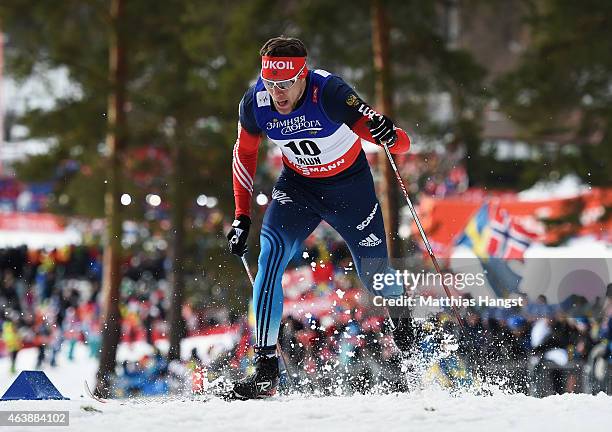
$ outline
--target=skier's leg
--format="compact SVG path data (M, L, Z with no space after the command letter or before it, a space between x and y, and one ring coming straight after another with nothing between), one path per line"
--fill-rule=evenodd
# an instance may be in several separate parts
M319 215L308 205L303 195L289 184L279 179L274 192L273 199L266 212L262 226L260 241L261 248L258 263L258 270L253 289L253 305L256 318L255 372L234 385L231 397L242 399L260 398L275 394L279 378L278 359L276 355L276 348L283 308L283 294L281 282L283 273L288 263L306 237L314 230L321 220Z
M370 293L388 298L399 297L404 293L404 287L402 281L395 281L396 271L389 265L385 229L380 205L376 196L371 173L367 169L357 175L350 184L336 189L326 198L328 209L323 216L324 220L330 224L342 237L346 242L353 257L358 274L365 287ZM383 284L384 275L393 274L394 283Z
M333 211L326 212L324 218L345 240L351 252L360 278L366 289L373 294L389 298L399 297L404 294L405 288L402 280L397 280L395 270L389 264L384 223L380 206L376 196L372 176L368 169L355 178L351 186L337 190L335 195L329 198L336 203ZM414 324L409 307L398 307L392 309L388 308L394 325L393 335L398 348L404 353L409 354L413 351L416 338ZM385 283L385 275L393 275L386 280L393 280L390 284Z
M291 201L284 201L273 200L266 212L262 226L260 238L261 249L258 261L258 270L255 280L253 292L253 303L256 320L256 347L274 347L277 342L283 306L282 276L288 263L302 243L321 221L320 217L296 198Z

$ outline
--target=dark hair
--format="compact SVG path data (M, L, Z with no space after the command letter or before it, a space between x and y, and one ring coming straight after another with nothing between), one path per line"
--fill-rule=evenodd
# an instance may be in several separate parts
M260 56L283 57L307 57L307 51L305 46L302 41L296 38L287 37L283 36L279 36L268 40L262 47L260 50Z

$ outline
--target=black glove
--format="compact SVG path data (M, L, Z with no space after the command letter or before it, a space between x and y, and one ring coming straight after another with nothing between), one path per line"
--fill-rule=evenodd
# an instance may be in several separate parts
M379 113L367 104L355 94L350 94L345 103L355 110L358 115L368 118L367 125L374 139L378 145L382 145L383 141L390 148L397 142L397 135L393 121L388 117Z
M247 242L251 221L249 217L245 215L239 215L232 224L232 228L227 235L229 249L232 254L242 257L247 252Z
M372 119L367 122L368 127L377 144L381 145L384 141L389 148L393 146L397 139L397 135L393 121L387 116L378 114L373 116Z

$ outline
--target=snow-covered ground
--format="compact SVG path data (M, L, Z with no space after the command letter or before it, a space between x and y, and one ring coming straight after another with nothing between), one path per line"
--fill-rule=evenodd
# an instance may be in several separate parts
M240 430L273 432L306 429L317 431L447 431L478 431L482 430L505 431L598 431L609 430L612 420L612 397L601 394L596 396L571 394L538 399L522 395L511 395L493 392L493 396L480 396L469 394L453 395L442 389L431 387L408 394L360 395L349 397L319 397L311 395L280 396L267 400L228 403L217 399L206 402L181 398L164 398L111 401L105 404L94 401L84 393L83 382L87 378L92 384L97 362L88 358L85 346L78 346L74 362L69 362L62 353L57 368L44 368L50 379L64 395L71 398L67 401L20 401L0 402L0 410L66 410L70 412L70 427L45 427L44 430L65 430L90 432L133 431L159 432L176 431L213 431ZM8 361L4 357L0 362L0 394L4 393L14 378L8 374ZM35 350L24 350L20 355L20 364L27 369L33 367L35 362ZM41 430L37 427L10 427L10 431L29 430Z
M171 400L128 401L124 402L114 401L104 404L92 401L86 397L65 401L18 401L1 403L1 410L70 410L70 427L45 428L45 430L69 430L93 432L128 431L164 432L171 431L229 431L242 430L267 432L301 430L328 431L476 431L600 431L609 430L612 420L612 398L602 394L596 396L569 394L538 399L522 395L498 395L486 397L470 395L452 396L441 390L431 389L410 394L362 395L347 397L328 397L288 396L264 400L228 403L217 399L207 402ZM94 407L97 411L86 411L84 407ZM28 430L14 427L10 430Z
M80 344L75 347L75 360L70 362L67 358L67 344L64 344L63 348L57 358L57 362L58 366L53 368L47 365L42 368L51 381L65 397L74 398L80 397L84 389L84 381L86 380L93 384L98 365L97 360L89 357L87 346ZM13 375L9 374L10 368L10 363L7 357L0 358L0 396L7 390L21 370L35 370L37 355L37 349L33 348L20 350L17 360L17 374ZM4 403L0 401L0 410L3 410Z
M83 393L85 379L92 387L95 382L95 376L98 366L97 359L91 357L89 347L82 343L77 343L74 352L74 360L68 360L68 344L64 343L61 350L57 356L57 367L50 367L47 362L42 369L63 395L72 399L80 397ZM186 360L190 354L192 349L196 348L200 357L205 361L209 360L210 354L229 349L236 343L236 335L233 331L223 334L217 334L184 338L181 343L181 349L182 357ZM152 355L153 351L152 347L143 341L130 344L122 343L118 346L117 355L118 364L124 360L137 361L146 355ZM20 351L17 360L17 373L23 370L35 370L38 352L36 348L28 348ZM6 391L17 375L9 374L10 364L8 358L0 358L0 396ZM168 344L166 340L160 340L155 344L163 352L167 352Z

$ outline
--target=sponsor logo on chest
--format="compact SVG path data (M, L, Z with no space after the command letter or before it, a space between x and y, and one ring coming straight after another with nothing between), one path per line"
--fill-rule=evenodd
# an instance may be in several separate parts
M303 175L308 176L318 173L330 173L338 169L338 168L346 163L344 157L326 165L312 166L304 166L290 160L288 161L291 163L297 168L300 169ZM297 158L298 160L305 159L314 160L319 158Z
M274 119L271 121L266 123L266 130L271 131L280 130L280 134L283 136L288 136L302 132L308 131L312 133L315 133L323 129L323 128L319 120L308 120L305 115L283 120Z

